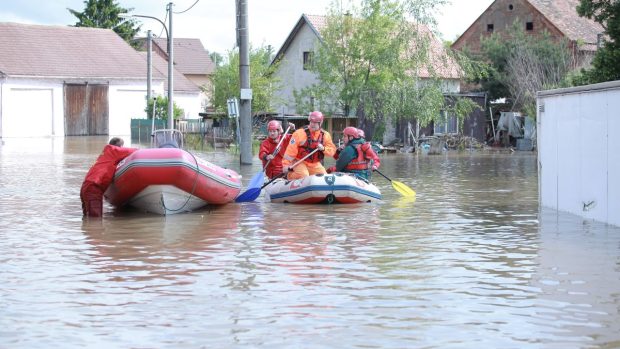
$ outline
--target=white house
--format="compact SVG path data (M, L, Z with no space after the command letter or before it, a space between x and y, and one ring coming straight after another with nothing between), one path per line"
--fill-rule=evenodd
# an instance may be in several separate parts
M0 138L84 135L130 135L130 119L145 117L146 75L146 61L112 30L80 27L46 26L11 23L0 23L0 113ZM163 93L165 78L160 73L153 71L153 88L155 92Z

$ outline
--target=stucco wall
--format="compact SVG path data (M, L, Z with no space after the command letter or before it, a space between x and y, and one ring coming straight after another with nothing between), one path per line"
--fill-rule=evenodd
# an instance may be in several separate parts
M309 86L318 82L315 74L307 70L303 70L303 52L312 52L318 41L316 34L305 24L295 37L279 64L279 68L276 72L276 76L281 80L282 88L275 93L276 98L282 99L281 103L274 106L275 110L280 113L291 114L296 113L296 107L293 92L295 90L300 90L305 87Z
M617 114L620 109L620 81L578 87L540 92L538 98L537 132L539 173L539 201L542 206L572 213L587 218L620 226L620 137L617 132L620 128L620 119Z

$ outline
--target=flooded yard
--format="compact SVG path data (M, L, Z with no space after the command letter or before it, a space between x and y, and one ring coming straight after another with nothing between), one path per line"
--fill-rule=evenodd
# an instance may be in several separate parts
M350 205L312 205L270 204L261 197L254 202L210 207L195 212L164 217L128 210L118 211L106 204L103 220L82 220L79 190L85 174L105 144L107 137L68 137L64 139L6 140L0 151L0 345L4 348L551 348L620 348L620 228L539 208L536 154L527 152L500 153L455 153L433 156L382 153L382 173L417 190L415 202L401 197L382 176L372 178L384 195L378 204ZM238 154L197 151L194 155L242 173L245 185L261 169L258 159L253 166L240 167Z

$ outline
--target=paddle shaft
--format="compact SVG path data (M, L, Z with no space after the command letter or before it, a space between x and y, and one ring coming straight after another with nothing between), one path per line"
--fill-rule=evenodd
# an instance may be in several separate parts
M267 161L267 162L263 168L263 172L264 171L279 151L281 145L286 135L289 131L291 127L291 125L289 124L286 130L282 135L280 140L277 145L274 151L271 155L273 156L273 158Z
M377 169L374 169L374 171L375 171L385 178L389 181L392 182L392 180L386 176Z
M307 158L314 154L314 153L318 151L318 148L317 148L289 167L289 170L293 168L302 162ZM267 186L277 179L282 177L287 174L283 172L269 181L260 188L261 189L265 188Z

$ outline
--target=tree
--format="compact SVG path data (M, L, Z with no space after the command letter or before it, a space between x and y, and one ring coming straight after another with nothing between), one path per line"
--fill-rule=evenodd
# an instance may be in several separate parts
M483 89L488 90L490 99L510 98L514 104L515 109L521 110L528 115L532 116L536 115L535 107L536 103L536 93L541 90L568 86L570 73L577 69L576 62L567 40L556 41L546 32L536 36L527 34L521 29L521 25L516 20L506 38L496 33L482 40L483 59L490 63L491 73L482 82Z
M270 65L272 52L271 47L261 47L257 49L250 49L250 83L252 91L252 106L253 112L264 111L270 111L273 98L274 92L278 87L278 82L273 73L276 66ZM213 77L213 104L216 110L222 112L227 111L227 99L235 97L239 98L240 89L239 76L239 54L238 50L233 50L228 52L227 59L216 70Z
M582 76L575 78L575 84L586 84L616 80L620 80L620 1L600 0L581 0L576 10L580 16L592 19L602 25L605 31L606 39L603 46L598 49L592 62L592 68L587 70L582 70Z
M168 98L163 96L157 96L154 102L149 101L145 110L148 119L153 119L153 105L155 108L155 112L154 116L157 119L167 120L168 114ZM180 119L184 114L184 110L176 105L173 100L173 109L174 119Z
M358 118L358 126L364 128L368 137L372 138L376 124L383 120L400 118L417 119L423 126L440 117L442 109L446 106L441 84L430 58L431 33L427 28L433 24L432 10L446 1L414 0L363 0L359 7L352 6L347 13L334 2L328 12L326 28L321 30L321 44L317 50L311 68L317 75L320 82L295 93L298 114L314 108L333 113L355 114ZM431 73L429 78L420 77L422 71Z
M132 8L126 9L121 7L115 0L84 0L85 9L81 12L68 8L66 9L79 20L75 25L77 27L87 27L111 29L127 42L133 45L138 45L131 42L141 28L134 19L127 20L119 17L120 14L125 14L134 9Z

